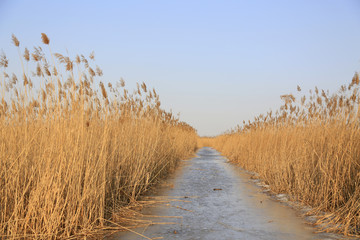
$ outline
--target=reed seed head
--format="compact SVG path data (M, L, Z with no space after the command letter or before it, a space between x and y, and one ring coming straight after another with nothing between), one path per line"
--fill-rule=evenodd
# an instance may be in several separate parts
M8 63L9 63L7 58L5 54L6 53L1 53L0 58L0 67L8 68L6 67L8 67Z
M48 45L50 41L46 34L45 33L41 33L42 42L47 45Z
M25 86L29 83L28 80L27 76L26 76L24 72L23 77L23 85Z
M91 60L95 60L95 55L94 51L92 51L89 56L89 57Z
M25 47L24 56L24 57L27 62L30 61L30 53L28 49L26 48Z
M17 47L19 47L20 43L19 41L14 34L12 34L12 38L13 44Z
M102 94L105 99L107 98L107 93L104 85L101 81L100 83L99 86L100 84Z

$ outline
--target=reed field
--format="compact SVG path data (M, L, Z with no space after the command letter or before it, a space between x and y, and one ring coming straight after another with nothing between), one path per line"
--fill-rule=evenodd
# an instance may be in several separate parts
M49 38L42 33L42 44L31 51L21 46L17 38L13 36L14 51L18 51L20 73L12 74L8 72L9 61L4 53L0 58L0 72L1 92L0 117L0 239L61 239L85 237L110 225L119 209L135 201L151 186L174 169L178 160L192 155L196 148L197 133L193 128L161 108L159 97L155 90L148 89L145 83L139 84L134 91L127 91L123 79L116 84L104 84L101 80L102 70L95 65L93 53L88 57L81 55L72 58L51 51ZM358 135L344 136L358 139ZM355 168L348 171L354 172Z
M265 113L257 117L252 121L246 122L227 133L214 138L205 138L200 140L200 144L214 147L225 155L233 162L250 171L258 173L260 178L270 185L272 191L276 193L288 193L293 201L298 201L305 205L312 206L314 210L320 217L318 222L327 225L326 231L335 231L350 235L360 236L360 138L359 119L360 115L359 80L359 74L355 73L351 83L342 86L338 92L331 94L326 91L316 88L308 94L303 94L299 86L296 96L291 94L280 96L285 102L278 111Z

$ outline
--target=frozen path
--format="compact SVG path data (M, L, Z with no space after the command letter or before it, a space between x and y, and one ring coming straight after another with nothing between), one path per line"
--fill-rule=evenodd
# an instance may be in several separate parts
M171 206L160 206L155 209L151 208L150 213L158 215L175 216L182 216L175 225L153 225L148 228L135 230L150 238L161 239L182 239L187 240L200 239L211 240L227 239L231 240L236 239L277 239L293 239L332 239L318 234L314 234L315 229L304 223L303 219L297 217L293 210L273 200L267 195L261 192L261 189L249 180L249 176L230 163L215 150L210 148L202 148L197 153L198 157L185 161L184 165L172 179L173 187L168 187L164 190L160 190L161 195L176 197L186 201L170 202ZM115 235L110 239L144 239L132 233L120 233Z

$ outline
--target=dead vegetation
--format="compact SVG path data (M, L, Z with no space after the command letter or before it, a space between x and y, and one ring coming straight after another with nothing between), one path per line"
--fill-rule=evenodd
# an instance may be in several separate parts
M340 90L336 93L331 95L326 91L316 88L307 95L296 97L292 94L280 96L284 102L281 108L275 112L271 111L256 118L218 137L202 139L201 144L215 147L231 160L248 170L258 173L263 180L270 184L272 190L278 193L288 193L295 200L314 207L318 213L323 212L328 213L319 219L319 223L326 223L329 228L323 229L340 232L349 235L360 236L360 138L359 119L360 115L359 76L356 72L350 84L341 86ZM298 96L302 89L298 86Z
M157 91L148 89L145 83L139 84L134 92L130 92L124 88L126 82L122 80L115 84L105 84L98 79L102 76L102 70L95 65L93 52L88 58L83 55L77 55L74 59L58 53L52 53L49 45L50 39L42 33L42 46L37 47L31 52L26 48L21 50L20 42L14 35L12 39L20 58L22 73L8 74L9 61L3 53L0 58L0 71L1 92L0 117L0 238L22 239L26 238L47 239L62 239L89 236L100 229L109 228L109 222L115 221L120 209L134 203L144 191L174 168L179 159L187 157L193 153L196 147L196 131L190 126L180 121L170 113L162 110Z

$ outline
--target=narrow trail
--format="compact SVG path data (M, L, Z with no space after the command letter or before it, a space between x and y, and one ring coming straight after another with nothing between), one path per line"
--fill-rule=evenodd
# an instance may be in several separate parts
M338 239L336 235L330 234L315 234L316 229L309 225L290 208L281 204L262 192L261 188L255 185L249 178L248 174L231 164L215 150L207 147L199 150L196 157L183 163L182 168L167 182L174 187L162 187L155 195L182 200L170 202L166 205L160 205L153 208L145 209L145 213L166 216L181 216L181 218L162 219L165 221L177 221L177 224L154 225L147 228L134 229L138 232L154 239L182 239L186 240L201 239L227 239L231 240L238 239L277 239L291 240L300 239ZM144 239L136 234L128 232L122 232L114 235L109 239L116 240L123 239L127 240Z

